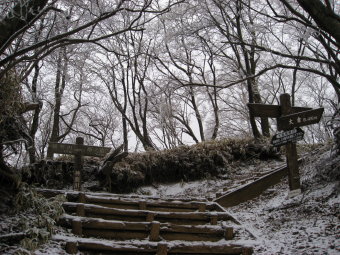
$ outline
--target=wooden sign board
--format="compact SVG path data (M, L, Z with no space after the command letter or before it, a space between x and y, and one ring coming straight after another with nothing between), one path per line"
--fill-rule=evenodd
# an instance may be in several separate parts
M255 117L272 118L279 118L281 115L281 106L279 105L258 104L256 104L258 103L248 103L247 105L251 114ZM309 110L313 109L312 108L304 107L292 107L291 109L292 113L297 113Z
M49 143L49 149L50 149L52 153L65 154L70 154L74 155L76 154L80 154L83 156L104 157L106 154L110 152L111 148L107 147L91 146L72 144L71 144Z
M78 191L82 190L82 180L83 160L83 156L103 157L112 150L108 147L88 146L84 145L84 139L81 137L76 137L76 144L62 144L50 142L49 145L47 154L48 158L53 158L53 153L64 154L70 154L74 155L74 167L73 182L73 186L74 190L78 190Z
M293 128L298 127L314 124L319 122L323 113L324 109L325 108L316 108L318 109L314 109L301 112L287 115L281 117L277 119L278 130L288 130Z
M255 117L275 118L278 118L281 114L280 106L278 105L259 104L252 103L248 103L247 105L251 114Z
M300 128L296 128L294 129L282 132L277 134L272 137L271 144L276 147L277 147L288 144L290 142L295 143L299 140L302 140L304 135L304 131Z
M271 143L276 146L286 145L286 153L289 178L289 186L291 191L300 190L300 179L298 170L297 151L295 142L303 138L303 131L300 129L296 129L299 127L317 123L320 121L324 108L313 109L304 107L299 107L291 106L290 95L286 93L280 95L280 105L273 105L249 103L248 106L251 117L272 118L277 118L278 131L286 130L286 132L280 133L274 136Z

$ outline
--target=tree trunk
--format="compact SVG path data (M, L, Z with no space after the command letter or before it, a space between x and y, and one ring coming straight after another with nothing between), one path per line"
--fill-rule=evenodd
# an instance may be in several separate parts
M201 141L205 141L205 138L203 124L201 115L197 106L196 99L194 93L193 88L194 87L190 86L190 100L192 104L193 108L195 112L196 119L199 127L200 137L201 137Z
M29 155L29 159L31 164L36 162L36 155L35 140L35 136L38 129L39 121L39 116L41 109L42 105L40 104L39 103L39 107L34 110L32 123L31 126L29 133L31 138L31 144L28 144L28 146L27 150ZM37 62L34 67L35 71L32 82L32 86L33 100L37 100L37 82L40 70Z
M318 26L323 30L331 35L337 42L339 46L340 44L340 16L335 13L334 12L331 8L327 8L320 0L297 0L297 1L302 8L307 12L308 12Z
M33 20L46 5L48 2L48 0L28 0L24 1L16 1L18 2L14 7L7 15L4 19L0 20L0 53L1 55L10 44L13 40L12 36L20 30L24 28L27 24Z
M53 111L53 123L52 130L49 142L57 142L59 141L60 131L60 111L62 103L61 104L64 89L66 85L66 83L65 79L67 66L66 61L66 49L64 46L60 51L58 57L56 74L55 91L55 103ZM52 154L49 150L47 153L47 157L52 157Z
M9 166L8 166L4 160L3 153L3 149L2 141L0 141L0 185L9 189L12 189L17 190L18 186L19 186L20 180L19 176L13 172Z
M128 152L128 135L127 122L125 117L123 116L122 115L122 119L123 133L123 137L124 149L122 149L126 152Z

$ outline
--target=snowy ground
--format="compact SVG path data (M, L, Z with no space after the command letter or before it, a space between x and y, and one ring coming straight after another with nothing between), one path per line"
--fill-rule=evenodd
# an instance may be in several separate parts
M227 209L231 213L242 223L244 227L257 237L255 249L255 254L340 254L340 201L339 197L340 189L339 181L340 163L340 158L330 160L330 151L320 150L311 154L300 170L303 190L301 194L292 198L288 198L288 182L284 181L268 190L258 198ZM273 161L236 164L231 173L221 178L187 183L179 183L140 188L136 193L140 194L167 197L187 198L192 197L214 199L216 192L221 192L223 188L233 189L243 183L245 179L251 181L255 175L266 172L279 166L283 162ZM32 254L66 254L59 242L50 241ZM10 228L11 217L1 217L0 234L5 227ZM0 246L0 254L14 254L16 247L5 248ZM66 235L72 235L60 229L57 234ZM24 251L15 254L30 254Z
M307 157L307 162L302 165L300 171L303 190L300 195L290 198L287 180L271 188L255 199L227 209L257 238L258 243L255 247L255 254L340 254L340 186L339 181L332 180L334 173L340 171L340 159L331 159L331 151L319 149ZM140 193L162 196L195 197L204 197L211 198L222 189L228 186L230 191L239 184L243 184L244 179L251 181L253 173L266 172L282 164L282 162L270 161L266 162L259 162L248 165L239 166L228 176L224 179L212 179L199 182L181 183L170 185L161 185L154 187L145 187L139 190Z

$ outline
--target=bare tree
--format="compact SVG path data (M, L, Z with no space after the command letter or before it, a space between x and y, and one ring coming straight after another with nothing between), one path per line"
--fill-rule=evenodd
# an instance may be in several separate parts
M139 1L130 1L126 0L112 1L98 0L89 4L82 1L46 0L33 0L21 1L17 0L8 5L1 5L0 22L0 67L0 94L4 94L6 77L15 73L16 79L18 84L27 79L33 72L32 84L31 88L34 96L37 77L40 75L39 62L54 52L58 52L55 86L55 101L52 105L54 109L53 124L51 135L51 141L59 141L72 131L72 124L76 119L76 114L81 105L82 97L81 90L74 94L74 99L77 103L76 107L69 112L61 113L61 109L63 92L66 87L68 63L67 49L72 45L81 44L92 44L105 51L111 51L105 47L105 41L113 37L124 34L129 31L138 32L143 31L145 25L157 16L169 11L170 7L181 2L176 0L161 4L157 0ZM31 131L32 136L36 134L39 112L36 111ZM3 150L6 142L2 138L0 142L1 148L0 161L4 163ZM44 135L43 147L45 146L49 135L49 130L43 130ZM65 127L64 133L60 133L60 124ZM129 17L128 22L121 22L125 17ZM32 140L29 134L23 140ZM149 14L147 18L142 18L145 13ZM34 159L33 151L31 152L32 161ZM49 123L44 126L49 129ZM0 123L5 118L1 117ZM139 93L137 87L135 93ZM40 25L38 30L36 24ZM11 85L9 82L6 86Z

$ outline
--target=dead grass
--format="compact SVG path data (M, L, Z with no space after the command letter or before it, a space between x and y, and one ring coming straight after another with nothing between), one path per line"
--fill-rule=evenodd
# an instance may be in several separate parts
M111 183L112 191L119 192L130 192L142 185L149 185L155 183L168 183L180 181L192 181L227 174L231 163L240 160L267 159L279 156L275 149L270 146L268 142L257 143L252 139L246 139L226 139L215 141L204 142L193 146L181 146L172 150L156 151L152 151L141 153L135 153L131 154L121 162L117 163L114 167L111 177Z

